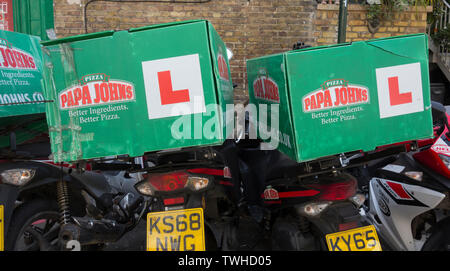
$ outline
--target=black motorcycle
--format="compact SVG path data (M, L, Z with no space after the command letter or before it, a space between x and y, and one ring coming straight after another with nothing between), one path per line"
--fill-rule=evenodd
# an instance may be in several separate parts
M47 158L50 153L50 145L48 140L15 146L14 133L11 133L11 148L2 150L0 164L0 203L4 209L5 250L70 250L101 249L107 242L116 242L127 232L133 229L143 216L149 204L138 194L133 185L137 182L137 178L122 174L117 174L117 170L126 169L136 166L127 162L115 164L101 162L93 163L79 167L67 164L55 164ZM106 169L102 172L97 170Z
M260 150L260 140L227 140L222 146L214 147L193 148L169 152L165 151L147 156L147 160L153 165L146 169L144 180L136 184L136 189L144 195L153 199L147 223L147 250L210 250L214 249L231 250L326 250L332 246L326 242L326 235L361 227L359 208L364 200L364 196L357 192L357 183L355 178L339 169L342 165L339 157L331 157L307 163L298 163L276 150L268 151ZM357 245L366 247L368 242L372 240L370 236L359 240ZM187 235L191 235L204 241L195 244ZM204 223L205 229L198 226L199 221ZM363 228L359 234L372 230Z
M232 140L227 140L223 145L214 147L201 147L152 153L145 156L146 162L150 166L145 169L144 179L135 186L140 193L151 199L150 212L147 219L147 250L163 251L172 250L237 250L250 247L254 241L241 236L249 234L243 227L256 226L253 222L247 225L250 220L242 214L240 204L241 193L240 178L236 153L237 149Z

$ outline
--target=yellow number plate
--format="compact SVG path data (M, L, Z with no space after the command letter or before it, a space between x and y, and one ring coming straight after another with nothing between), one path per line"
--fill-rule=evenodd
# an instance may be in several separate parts
M204 225L203 210L202 208L196 208L194 209L187 209L152 213L148 213L147 218L147 251L205 251Z
M358 228L326 235L326 239L329 251L382 251L381 247L374 225L367 226Z
M3 251L4 249L4 206L2 205L0 205L0 251Z

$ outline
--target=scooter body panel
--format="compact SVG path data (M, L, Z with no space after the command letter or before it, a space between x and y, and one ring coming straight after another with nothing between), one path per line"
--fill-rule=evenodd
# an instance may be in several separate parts
M417 185L406 184L391 180L375 177L370 180L369 194L370 204L369 218L377 228L377 232L382 235L385 240L389 240L390 246L396 250L420 250L422 244L414 240L411 227L412 220L417 216L423 213L433 209L445 198L445 194Z

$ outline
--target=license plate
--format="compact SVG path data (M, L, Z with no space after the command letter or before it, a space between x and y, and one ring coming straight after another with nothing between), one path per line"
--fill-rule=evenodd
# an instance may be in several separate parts
M0 251L3 251L4 249L4 206L2 205L0 205Z
M326 235L326 239L329 251L382 251L381 247L374 225L368 225L370 226L361 227L345 231L329 234Z
M194 209L188 209L168 211L162 212L148 213L147 218L147 251L205 251L204 225L203 210L202 208L196 208Z

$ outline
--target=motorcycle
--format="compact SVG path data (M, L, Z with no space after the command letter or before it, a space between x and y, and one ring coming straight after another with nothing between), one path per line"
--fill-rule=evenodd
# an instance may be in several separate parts
M344 172L342 165L342 157L333 156L305 163L297 163L277 150L267 151L260 148L261 142L256 139L248 139L248 130L244 139L228 140L221 147L201 148L160 152L146 157L153 165L146 169L144 180L136 184L136 189L142 194L152 198L152 212L148 214L147 227L147 250L188 250L193 249L252 250L257 249L272 250L370 250L380 248L375 229L371 226L361 225L359 208L365 199L363 194L357 192L357 180L352 176ZM206 240L206 244L190 242L198 232L200 240ZM204 217L205 230L197 225L202 222Z
M110 164L96 161L82 167L66 164L55 164L47 158L50 153L50 145L47 138L43 141L16 146L14 133L12 131L9 150L3 149L0 162L0 203L4 210L5 250L97 250L103 248L108 242L115 242L138 224L147 209L148 205L135 189L133 185L137 182L139 177L120 174L114 174L119 170L124 170L136 165L128 163ZM98 171L105 168L104 172Z
M450 110L442 105L432 101L432 109L434 125L434 138L415 142L404 142L407 151L402 153L373 161L367 167L359 168L357 174L368 197L368 201L363 205L362 212L366 220L375 226L385 248L393 250L411 251L424 250L450 250L450 218L449 214L450 206L449 192L450 184L450 132L448 118Z
M249 197L249 207L253 216L264 228L270 240L270 250L353 250L376 249L379 245L375 230L370 226L362 225L358 209L364 201L364 196L357 191L357 180L352 176L344 172L337 157L330 157L299 164L277 150L260 150L257 143L252 143L241 149L241 172L247 183L252 184L253 195Z
M137 191L151 199L151 205L147 220L147 250L165 251L170 250L180 251L201 250L238 250L248 245L247 241L243 240L238 232L242 222L239 203L240 193L239 176L235 156L236 148L232 140L226 140L222 146L208 147L188 148L180 150L162 151L144 156L149 166L143 174L144 179L135 185Z

